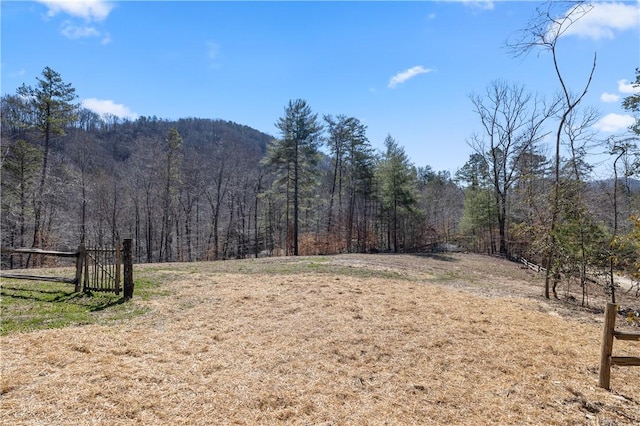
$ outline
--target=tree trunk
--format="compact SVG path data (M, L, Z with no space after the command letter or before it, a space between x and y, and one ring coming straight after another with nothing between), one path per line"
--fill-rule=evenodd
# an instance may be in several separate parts
M298 219L299 221L299 207L298 203L299 189L299 150L298 141L295 142L294 175L294 213L293 236L293 245L294 257L299 255L298 239L299 227Z

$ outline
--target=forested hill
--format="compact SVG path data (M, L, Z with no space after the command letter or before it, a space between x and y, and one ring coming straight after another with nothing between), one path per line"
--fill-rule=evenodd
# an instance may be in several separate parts
M230 248L231 229L225 229L239 217L245 221L246 232L248 210L263 187L260 162L274 137L244 125L222 120L185 118L174 121L143 116L135 120L123 120L113 116L102 117L86 109L79 110L72 121L46 140L37 126L25 125L24 121L12 119L10 97L3 101L2 167L2 246L27 247L74 248L83 240L96 244L111 244L117 237L135 237L138 261L189 260L237 256L237 247ZM220 253L220 237L225 236L224 254ZM178 136L177 144L171 145L171 134ZM40 185L45 175L42 191Z
M181 135L187 149L195 148L205 150L209 147L223 143L233 144L237 149L257 152L261 155L266 154L266 146L274 137L247 126L229 121L197 118L185 118L175 121L160 119L156 117L141 117L133 121L129 120L119 120L115 117L107 121L91 119L82 120L82 115L78 127L79 133L78 137L87 137L94 140L95 148L109 154L113 161L126 161L135 149L136 141L148 141L156 139L162 140L166 138L170 128L175 128ZM85 111L83 115L94 115L89 111Z

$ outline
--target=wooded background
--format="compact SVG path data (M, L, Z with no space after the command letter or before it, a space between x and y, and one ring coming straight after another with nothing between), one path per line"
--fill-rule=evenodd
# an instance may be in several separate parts
M76 104L75 88L48 66L33 86L23 85L16 94L2 97L2 246L71 249L86 241L101 245L113 244L119 238L133 238L135 262L199 261L266 256L325 254L351 252L416 252L453 248L526 259L549 267L549 275L555 283L564 278L586 280L590 273L623 270L638 277L640 250L640 181L634 179L640 169L637 126L626 134L599 141L591 128L597 116L592 110L571 108L572 98L543 99L528 93L525 87L494 80L483 93L469 96L482 130L469 142L474 152L455 176L428 165L415 166L391 134L385 139L383 151L375 151L366 135L366 127L355 117L325 115L320 118L302 98L286 104L282 118L273 117L278 136L267 135L239 123L190 117L173 121L148 116L130 120L110 115L101 116ZM610 179L593 181L587 155L594 150L608 150ZM544 141L551 121L558 126L557 155L550 155ZM3 268L32 266L38 260L2 256ZM624 100L627 110L638 112L638 94ZM640 85L640 71L636 71L636 86Z

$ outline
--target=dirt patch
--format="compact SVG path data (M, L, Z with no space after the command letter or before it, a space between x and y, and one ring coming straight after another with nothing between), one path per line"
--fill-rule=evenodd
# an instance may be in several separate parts
M597 387L602 315L574 308L580 315L541 298L541 278L506 261L481 256L461 255L427 256L344 255L321 258L268 259L200 264L177 264L137 268L138 275L172 274L165 285L173 296L133 302L150 309L146 315L112 326L95 325L4 336L2 340L2 424L323 424L327 425L398 424L640 424L640 368L613 368L611 393ZM637 355L639 349L636 343L615 342L616 355Z

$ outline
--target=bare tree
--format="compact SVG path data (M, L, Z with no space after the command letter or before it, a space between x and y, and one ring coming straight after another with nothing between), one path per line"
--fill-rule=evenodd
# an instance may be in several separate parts
M578 109L573 109L567 117L563 131L568 144L570 155L567 166L569 178L563 183L565 196L563 201L565 213L570 212L566 220L574 222L577 235L572 236L576 244L576 252L569 266L577 265L580 285L582 292L582 305L587 304L587 286L586 276L588 263L595 259L589 254L594 250L589 250L589 246L593 240L592 223L586 203L587 188L586 183L587 174L591 172L592 167L585 162L585 157L592 146L595 136L592 126L600 116L594 108L587 108L580 114ZM556 293L554 281L553 293Z
M524 86L515 84L510 85L502 81L494 81L487 88L485 97L470 95L471 100L480 119L484 131L482 136L474 136L470 143L473 149L484 158L491 176L495 202L495 212L498 224L499 236L499 250L502 255L509 256L509 251L507 241L508 197L511 188L518 178L517 165L527 153L529 149L547 135L541 128L555 110L555 104L548 106L534 95L525 92Z
M595 70L597 54L594 53L592 66L587 74L586 82L579 93L575 94L569 89L559 63L559 42L573 24L592 10L593 5L585 1L559 2L547 1L544 6L537 8L535 16L531 20L526 28L519 31L514 39L507 42L507 46L514 56L522 56L534 51L546 51L551 54L554 70L559 83L562 100L560 107L560 117L556 132L554 164L554 181L551 205L551 221L547 232L548 242L546 261L547 270L545 280L545 297L550 298L550 282L552 278L554 259L556 255L556 239L555 234L559 216L561 152L562 132L571 113L580 103L588 91ZM554 296L556 296L554 284Z
M161 259L166 262L172 260L172 235L171 231L172 225L176 216L176 200L177 187L181 179L182 148L183 142L181 135L175 128L171 128L168 133L165 149L166 169L164 194L163 195L163 213L160 255Z

